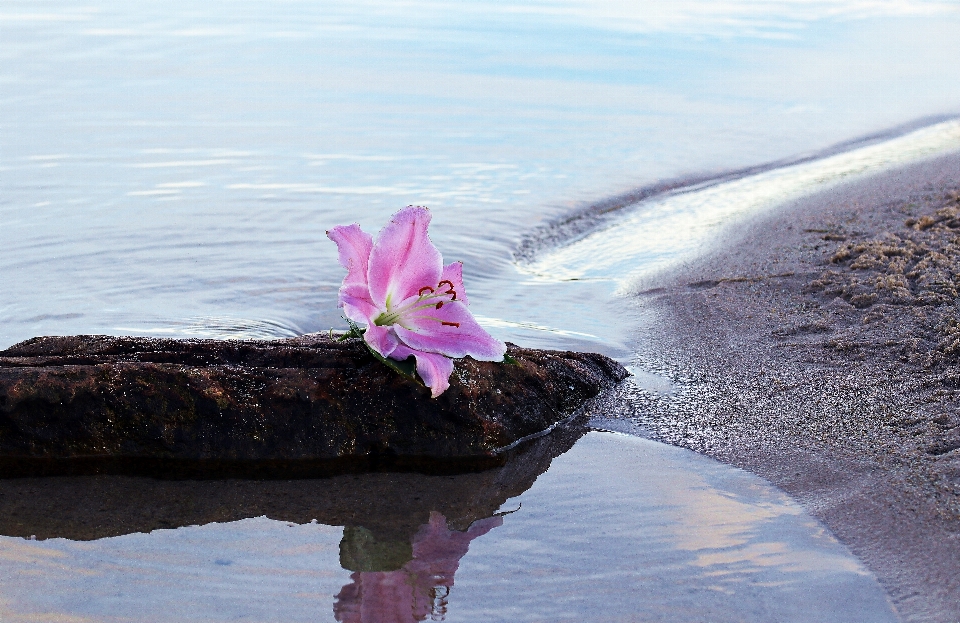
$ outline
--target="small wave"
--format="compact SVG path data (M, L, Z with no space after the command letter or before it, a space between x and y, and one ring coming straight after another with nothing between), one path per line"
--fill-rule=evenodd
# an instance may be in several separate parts
M226 317L202 317L179 321L167 321L150 326L128 327L114 327L115 331L124 333L160 337L199 337L215 339L237 339L241 340L258 339L275 339L295 337L304 333L299 327L291 323L275 320L245 319Z
M536 228L522 238L514 254L515 261L520 265L532 263L536 258L549 250L572 242L616 219L624 211L636 207L644 201L676 192L686 192L732 181L778 169L814 161L894 139L914 132L960 119L957 115L939 115L926 117L882 131L835 144L827 148L798 156L725 172L681 177L660 181L590 203L542 226Z
M541 325L529 322L517 322L477 315L475 318L481 326L492 328L505 328L525 330L544 333L548 333L567 337L584 338L592 340L601 340L598 336L588 333L568 330Z
M535 278L550 281L591 280L616 282L619 293L625 293L639 278L650 276L703 254L725 229L752 216L808 194L827 189L857 177L960 150L960 119L954 118L891 137L889 133L834 147L829 155L799 159L788 164L770 165L724 176L638 191L639 199L631 203L629 194L609 200L607 205L599 204L554 226L552 232L541 233L517 253L517 268Z

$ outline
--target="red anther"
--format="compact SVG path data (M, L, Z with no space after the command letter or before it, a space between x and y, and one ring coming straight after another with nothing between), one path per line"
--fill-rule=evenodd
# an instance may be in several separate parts
M449 290L445 291L444 294L448 294L452 295L451 300L457 300L457 296L454 285L451 281L447 280L443 280L438 283L438 288L442 287L445 283L449 285Z
M458 328L460 327L460 323L454 322L441 321L441 325L457 327Z
M425 287L420 288L418 292L418 296L423 296L424 291L425 291L429 290L431 294L435 291L432 287L428 286L423 286Z
M437 308L435 309L439 309L443 306L443 302L441 301L437 303L435 307Z

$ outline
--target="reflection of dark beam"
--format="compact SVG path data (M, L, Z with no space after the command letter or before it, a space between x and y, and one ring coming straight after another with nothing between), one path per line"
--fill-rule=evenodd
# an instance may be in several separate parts
M94 336L36 338L0 352L0 474L7 476L55 474L109 473L220 477L227 476L300 477L376 469L455 471L490 468L495 450L543 430L568 416L605 387L628 375L618 363L598 354L533 350L511 346L509 352L520 365L457 360L450 388L435 400L425 388L376 361L359 340L338 341L318 334L286 340L258 341L172 340Z
M87 540L164 528L232 521L259 516L302 524L315 520L326 525L363 527L377 542L402 541L407 543L420 526L428 523L431 511L442 513L452 530L465 530L473 521L493 515L507 499L522 494L549 466L553 458L568 450L585 431L583 420L579 418L542 437L524 443L503 455L503 464L490 470L449 475L429 475L406 472L386 472L341 475L320 479L280 480L169 480L111 475L0 479L0 534L9 536Z

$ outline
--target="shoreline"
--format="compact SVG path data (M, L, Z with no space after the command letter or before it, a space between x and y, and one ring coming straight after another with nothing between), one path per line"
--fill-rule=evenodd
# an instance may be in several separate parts
M960 621L960 325L960 193L960 154L955 154L900 167L793 201L772 213L759 216L726 237L718 250L653 283L632 298L637 306L657 319L636 334L639 366L682 380L675 395L626 388L610 401L614 414L634 420L656 439L692 449L762 476L793 496L852 550L879 579L904 621Z

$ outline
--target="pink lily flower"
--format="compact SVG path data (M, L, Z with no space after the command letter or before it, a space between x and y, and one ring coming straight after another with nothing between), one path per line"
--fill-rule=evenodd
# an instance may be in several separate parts
M408 206L397 213L379 233L375 241L356 224L335 227L326 233L338 246L340 264L348 270L339 291L339 304L348 319L366 325L364 340L371 349L386 358L402 361L414 355L418 375L431 390L432 397L437 397L448 388L454 358L469 356L482 361L503 361L506 350L505 344L489 335L475 320L469 310L462 279L462 264L457 262L444 266L441 254L429 239L427 230L432 216L426 207Z

